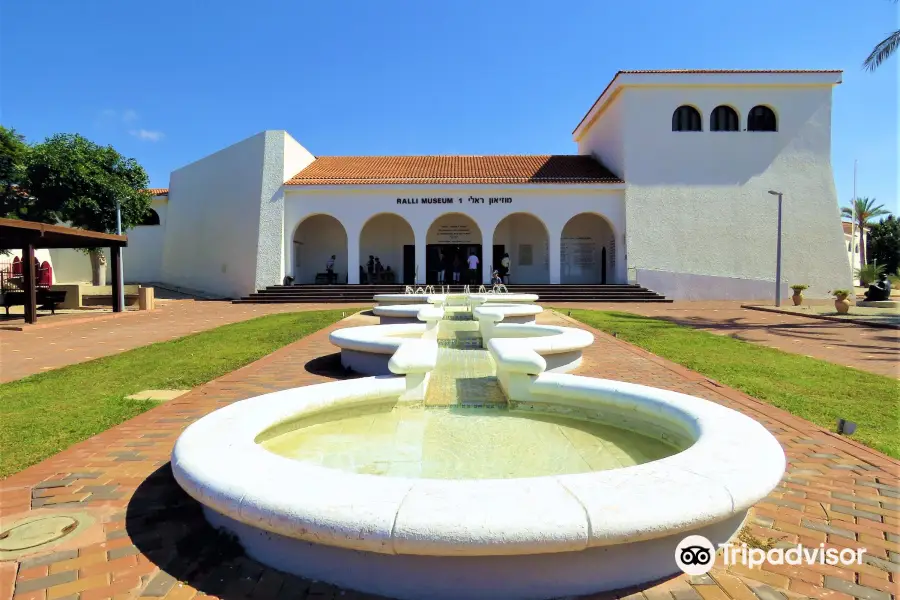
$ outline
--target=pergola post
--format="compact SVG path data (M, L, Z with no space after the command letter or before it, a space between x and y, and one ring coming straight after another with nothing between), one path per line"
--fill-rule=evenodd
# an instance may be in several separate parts
M121 246L114 246L110 248L112 268L112 281L113 285L112 296L112 300L113 312L117 313L123 311L122 295L123 287L122 274L120 266L121 262Z
M33 244L29 242L23 250L23 275L25 296L24 317L25 322L29 324L35 324L37 320L36 294L35 263L35 248Z

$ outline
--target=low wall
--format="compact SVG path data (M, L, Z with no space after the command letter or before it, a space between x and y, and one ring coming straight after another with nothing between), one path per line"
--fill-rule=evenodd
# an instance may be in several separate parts
M83 283L71 283L67 284L54 284L50 289L54 291L66 291L66 300L58 307L64 309L76 309L88 306L112 306L113 286L95 286ZM126 306L131 306L138 303L139 285L125 285L124 289Z

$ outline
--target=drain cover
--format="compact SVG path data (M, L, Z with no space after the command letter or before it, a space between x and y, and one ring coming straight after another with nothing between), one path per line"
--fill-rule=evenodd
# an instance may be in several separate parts
M0 532L0 552L15 552L37 547L56 541L78 529L79 521L69 516L51 516L34 520L14 526L7 530Z

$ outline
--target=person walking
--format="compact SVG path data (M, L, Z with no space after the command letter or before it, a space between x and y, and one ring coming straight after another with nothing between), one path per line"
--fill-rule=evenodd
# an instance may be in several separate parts
M468 283L471 285L476 284L478 280L478 268L480 262L474 251L470 251L470 254L467 260L468 266Z

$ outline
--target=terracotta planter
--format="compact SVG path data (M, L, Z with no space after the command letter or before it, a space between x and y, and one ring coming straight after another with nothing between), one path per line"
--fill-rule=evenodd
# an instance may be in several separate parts
M848 313L851 305L847 297L837 297L834 302L835 307L838 313L843 314Z
M794 305L797 306L801 305L803 300L803 297L801 293L794 293L792 296L792 300Z

